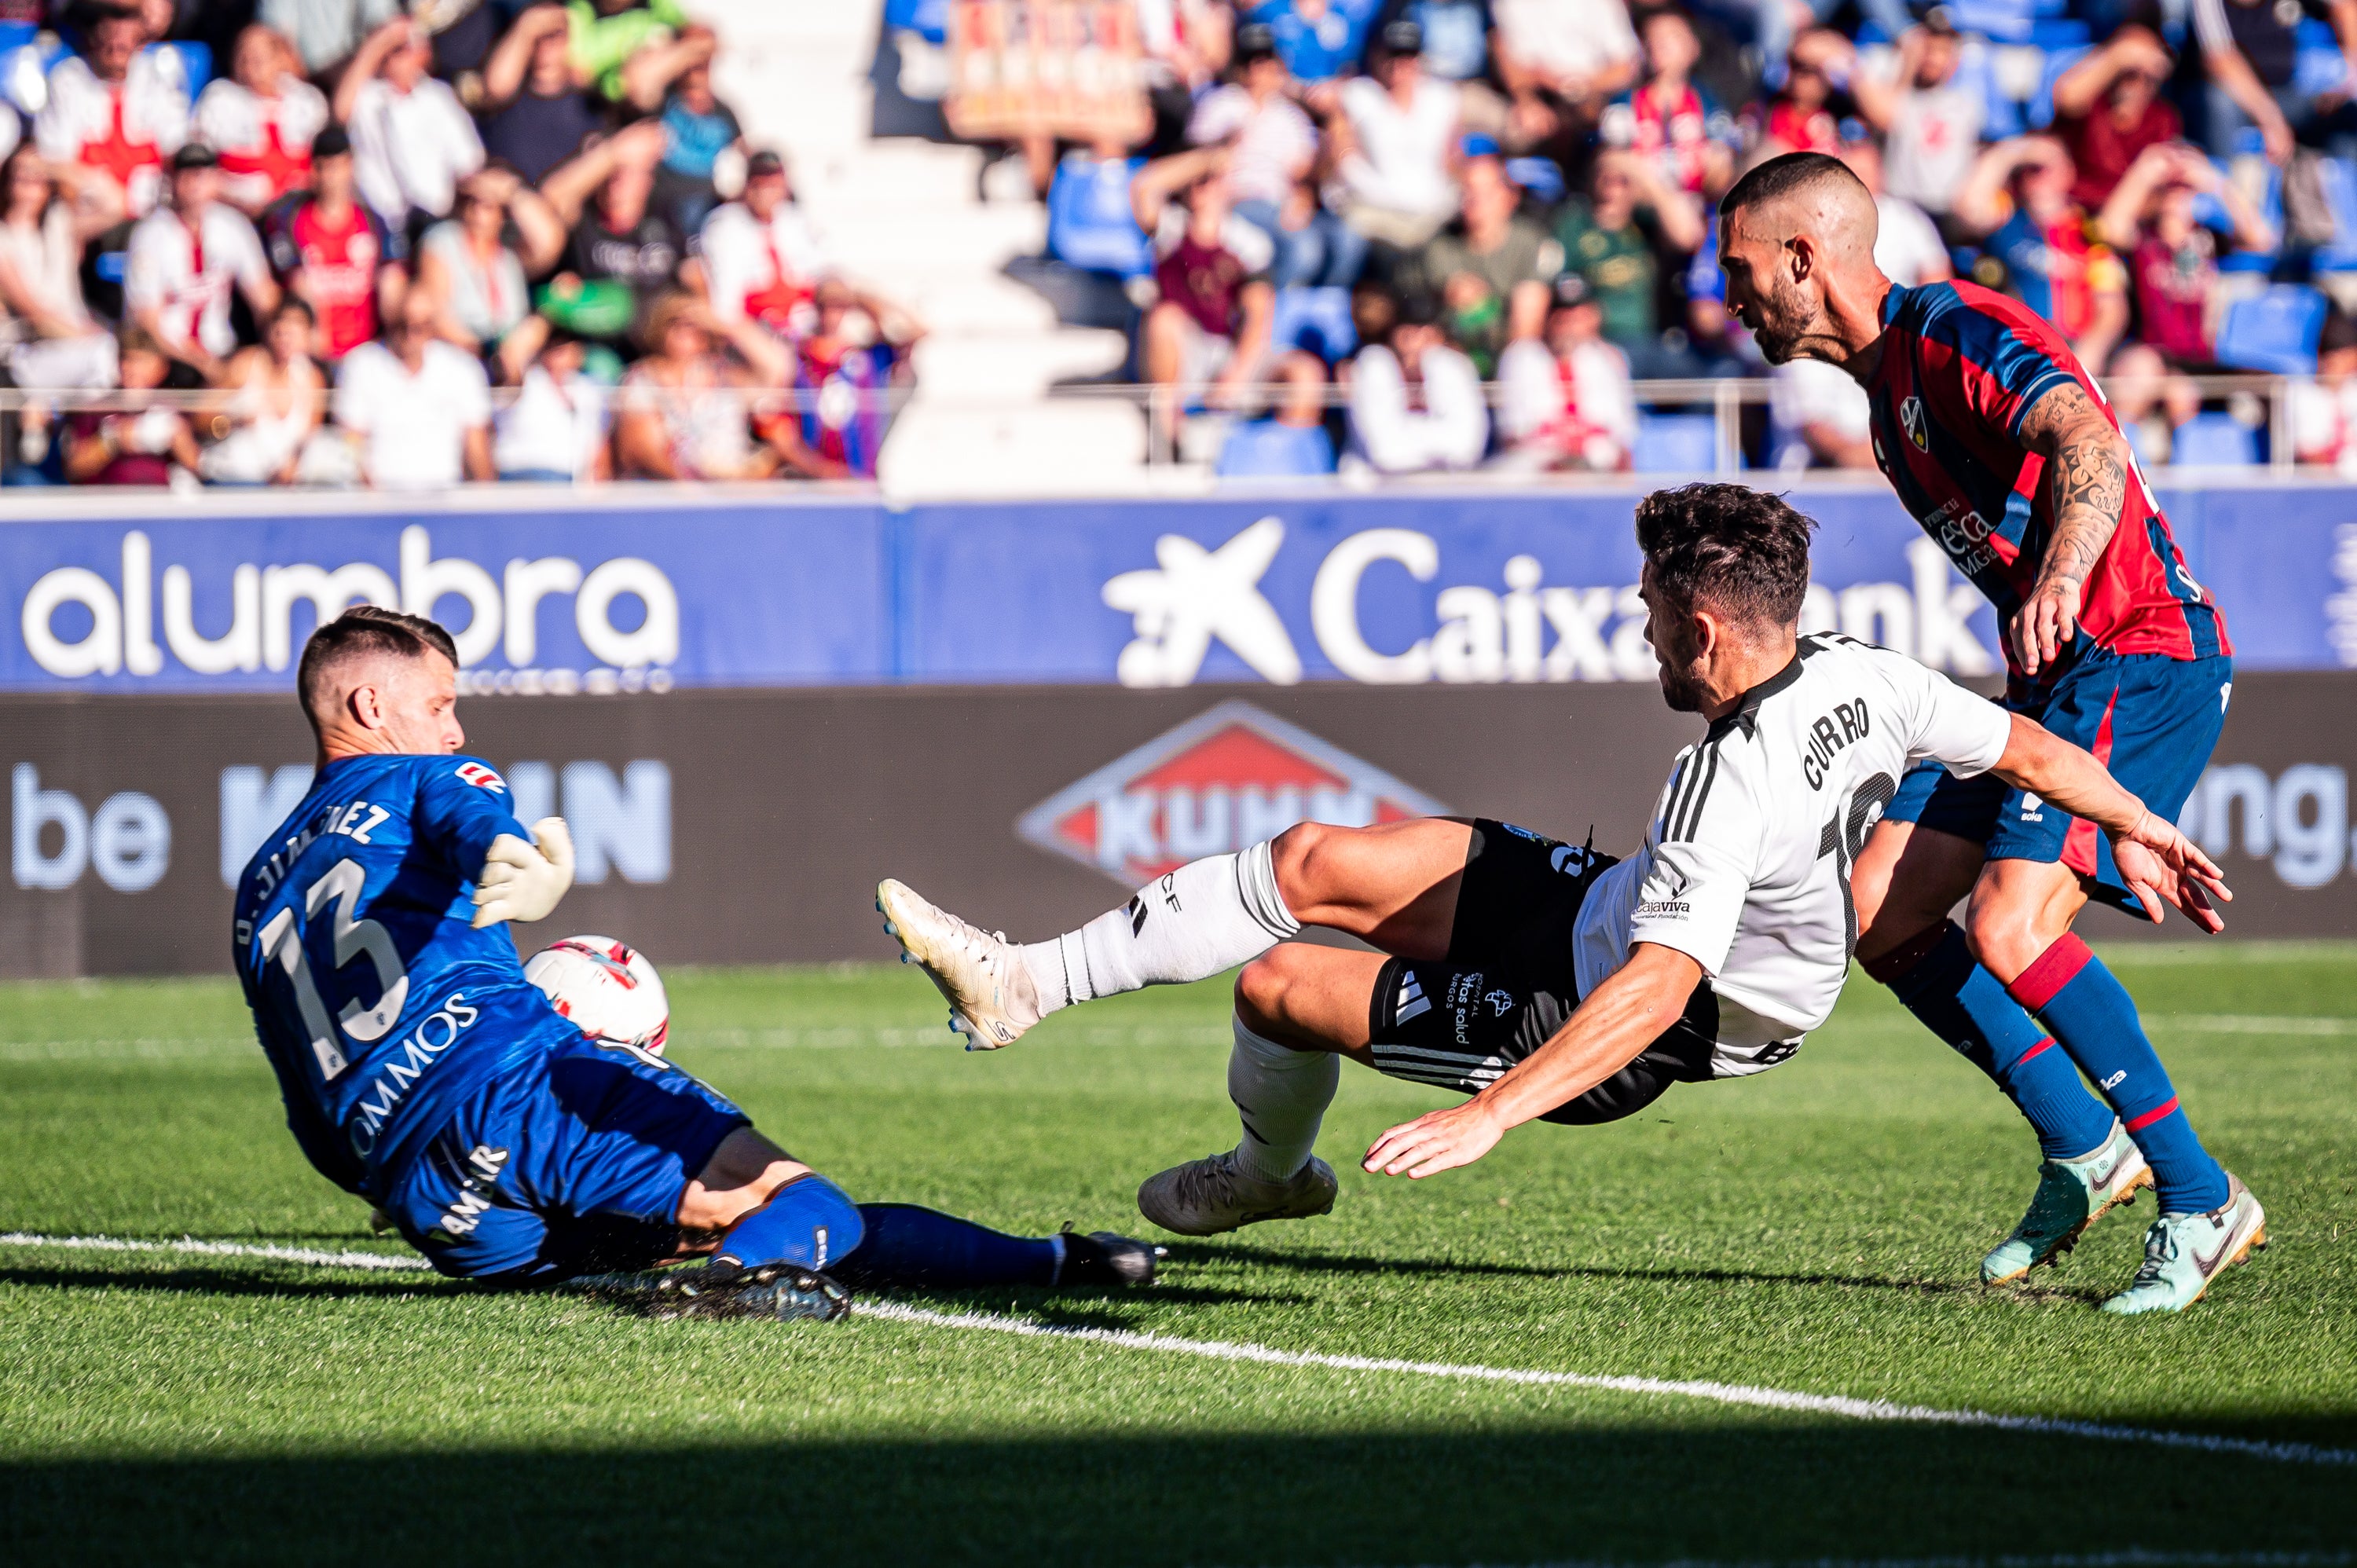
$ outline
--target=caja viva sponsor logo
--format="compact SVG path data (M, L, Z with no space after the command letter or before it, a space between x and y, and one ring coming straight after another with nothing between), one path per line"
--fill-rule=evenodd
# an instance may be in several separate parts
M587 568L574 558L511 559L498 575L471 559L435 556L428 529L413 524L400 534L395 571L365 560L330 568L314 563L237 564L229 572L230 613L226 628L211 633L198 625L196 581L187 564L167 564L158 575L151 540L138 529L124 532L116 579L84 566L59 566L35 580L21 601L19 623L26 650L42 671L63 679L121 674L150 678L165 671L167 656L198 675L288 670L299 652L294 610L307 604L315 624L362 601L431 617L440 602L456 597L467 606L463 627L453 633L462 666L471 671L500 654L509 669L495 689L619 689L623 672L635 672L634 686L666 687L682 642L679 596L668 576L651 561L615 557ZM542 601L569 597L579 641L600 668L587 673L538 670ZM638 606L638 624L625 628L616 611L625 598ZM468 682L473 691L494 689L486 670Z
M1379 566L1428 584L1442 576L1441 547L1434 536L1412 529L1378 527L1351 534L1329 549L1314 575L1308 608L1311 636L1333 668L1349 680L1375 684L1653 681L1658 667L1644 634L1646 612L1636 585L1548 585L1539 559L1521 553L1504 563L1501 591L1466 582L1440 586L1431 600L1437 628L1392 651L1377 648L1360 619L1361 584ZM1116 677L1127 687L1189 686L1216 640L1271 683L1292 684L1303 679L1304 662L1283 618L1259 586L1286 537L1283 520L1270 515L1212 549L1176 533L1157 539L1157 566L1121 574L1103 584L1103 602L1133 617L1134 637L1118 657ZM1832 629L1910 653L1928 665L1961 674L1990 674L2001 667L1967 624L1986 605L1975 587L1957 579L1938 543L1921 537L1906 545L1910 581L1810 586L1802 617L1803 630Z

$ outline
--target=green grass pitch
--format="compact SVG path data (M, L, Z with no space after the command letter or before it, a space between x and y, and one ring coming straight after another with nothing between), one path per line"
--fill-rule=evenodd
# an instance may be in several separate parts
M72 1251L0 1244L0 1529L15 1561L541 1561L1359 1564L2340 1552L2357 1543L2357 1468L1996 1430L1876 1423L1651 1395L1228 1361L871 1318L837 1325L662 1321L572 1295L489 1294L425 1278L228 1257ZM1755 1080L1678 1088L1645 1115L1607 1129L1523 1128L1480 1165L1416 1185L1361 1176L1352 1158L1377 1131L1448 1098L1348 1068L1321 1145L1344 1182L1332 1217L1173 1247L1164 1284L1135 1294L998 1293L924 1299L927 1307L1351 1355L1684 1379L2357 1449L2357 949L2221 947L2121 955L2200 1130L2266 1203L2274 1245L2180 1319L2114 1322L2091 1305L2134 1273L2148 1197L2027 1291L1983 1292L1975 1263L2017 1216L2033 1180L2035 1148L2003 1101L1863 980L1795 1061ZM674 1053L857 1196L933 1204L1017 1230L1142 1228L1131 1195L1144 1175L1233 1140L1223 1081L1226 995L1218 983L1123 999L1055 1019L1012 1051L969 1057L944 1044L939 1003L913 972L881 968L674 973ZM397 1250L301 1162L228 983L124 983L0 986L0 1230Z

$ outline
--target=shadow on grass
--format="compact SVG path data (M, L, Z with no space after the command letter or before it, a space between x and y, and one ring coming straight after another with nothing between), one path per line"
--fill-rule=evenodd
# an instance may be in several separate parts
M622 1560L740 1564L750 1553L802 1562L922 1563L1389 1563L1580 1559L1630 1562L1992 1555L1988 1521L2066 1473L2075 1477L2072 1505L2040 1517L2039 1554L2330 1550L2350 1542L2344 1472L1993 1432L1868 1427L1749 1416L1681 1425L1502 1423L1340 1434L1253 1431L976 1437L951 1429L927 1440L825 1438L598 1448L503 1450L461 1447L346 1455L17 1462L0 1466L0 1506L21 1563L150 1561L163 1542L172 1562L428 1561L441 1563Z
M1728 1269L1672 1268L1651 1269L1579 1265L1546 1266L1467 1261L1377 1257L1278 1250L1243 1245L1222 1246L1179 1242L1167 1245L1170 1261L1183 1264L1238 1263L1305 1272L1357 1274L1499 1276L1566 1281L1587 1279L1698 1283L1760 1283L1879 1290L1912 1295L1975 1296L1989 1294L1989 1288L1974 1283L1853 1275L1832 1273L1785 1273ZM2093 1287L2075 1288L2040 1284L2008 1288L2006 1294L2028 1300L2097 1301L2106 1293Z

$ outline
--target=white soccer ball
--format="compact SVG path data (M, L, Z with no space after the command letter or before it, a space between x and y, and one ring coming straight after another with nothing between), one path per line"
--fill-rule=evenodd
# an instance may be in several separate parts
M558 1012L594 1038L618 1045L637 1047L659 1055L667 1039L668 1004L664 985L653 965L643 954L610 937L583 935L565 939L533 955L524 965L524 977L549 997Z

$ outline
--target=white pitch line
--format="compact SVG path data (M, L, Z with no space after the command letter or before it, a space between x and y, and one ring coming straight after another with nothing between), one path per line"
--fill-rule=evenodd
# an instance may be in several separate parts
M1568 1387L1828 1415L1863 1421L1931 1424L2145 1444L2313 1466L2357 1466L2357 1451L2059 1418L1922 1406L1706 1380L1680 1380L1295 1351L1245 1343L1196 1340L1161 1334L1054 1325L991 1314L948 1314L870 1298L856 1307L857 1316L921 1326L1081 1342L1231 1362L1534 1386ZM336 1267L420 1271L429 1268L425 1261L389 1254L201 1241L160 1241L0 1232L0 1245L236 1256Z
M422 1259L383 1253L346 1251L333 1251L271 1245L253 1245L205 1241L188 1238L169 1241L145 1240L96 1236L59 1237L20 1232L0 1233L0 1244L113 1251L162 1252L218 1256L241 1256L322 1266L401 1271L427 1271L431 1266Z
M1861 1421L1936 1424L2190 1449L2289 1463L2326 1466L2357 1466L2357 1451L2057 1418L1932 1407L1709 1381L1590 1374L1292 1351L1245 1343L1193 1340L1158 1334L1060 1326L985 1314L942 1314L888 1302L863 1302L857 1310L867 1316L932 1326L1090 1342L1114 1347L1237 1362L1537 1386L1556 1386L1700 1400L1717 1403L1834 1415Z

